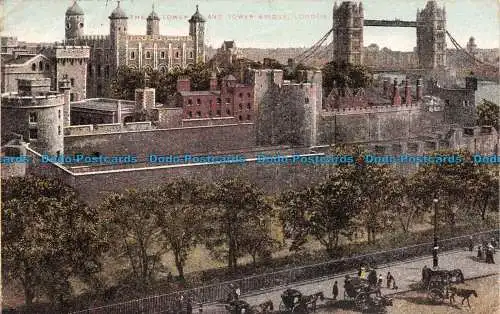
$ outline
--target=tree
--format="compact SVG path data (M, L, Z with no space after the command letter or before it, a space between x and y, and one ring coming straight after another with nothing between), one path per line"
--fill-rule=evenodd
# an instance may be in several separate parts
M203 238L206 227L207 218L206 209L209 204L209 190L203 185L187 180L182 179L166 184L154 193L157 195L158 205L155 209L159 225L164 237L165 248L172 251L180 279L184 280L184 268L190 251L196 244L200 243Z
M477 106L478 122L477 122L479 126L487 125L495 127L498 131L499 116L500 110L498 104L489 101L485 99L483 99L481 104Z
M35 296L42 294L47 295L52 302L60 302L72 293L69 281L70 276L78 276L87 282L91 280L91 276L99 271L101 266L100 260L102 253L107 249L106 236L100 231L97 212L78 201L77 196L72 189L57 180L28 176L21 178L13 178L2 181L2 267L10 280L19 280L23 286L26 305L30 309Z
M217 206L210 211L210 236L206 242L208 248L216 255L221 254L227 256L228 266L231 270L235 270L238 258L242 256L245 251L245 244L249 236L255 236L255 234L249 233L248 225L259 225L260 221L267 218L271 215L272 209L270 205L265 201L263 193L248 182L244 181L240 178L224 180L215 185L212 200ZM254 230L253 232L265 231L266 228Z
M371 83L371 74L365 66L342 63L338 63L331 61L333 62L328 63L322 68L323 80L323 88L325 97L329 95L331 91L335 86L338 87L365 88Z
M121 66L118 70L115 78L111 82L110 86L111 92L113 97L118 99L135 100L135 90L139 88L143 88L145 85L145 75L144 71L133 69L126 66Z
M339 244L340 235L348 237L352 236L355 226L353 218L359 213L361 202L360 191L357 183L355 167L346 166L337 169L328 179L312 188L299 192L285 192L279 201L282 207L281 216L285 235L293 240L290 250L296 250L306 243L308 236L312 236L320 242L332 257Z
M418 206L420 203L412 199L414 189L410 180L405 177L399 177L392 183L392 187L388 194L388 202L389 210L394 213L395 217L399 222L403 232L408 233L413 222L420 212L422 212L422 208Z
M130 265L132 277L140 287L145 287L150 283L154 276L161 266L161 256L165 253L165 249L159 244L163 241L155 212L158 204L155 194L150 191L144 191L128 190L123 194L110 194L102 203L99 209L101 215L100 219L107 229L109 233L113 235L111 240L114 248L114 255L119 258L125 256Z

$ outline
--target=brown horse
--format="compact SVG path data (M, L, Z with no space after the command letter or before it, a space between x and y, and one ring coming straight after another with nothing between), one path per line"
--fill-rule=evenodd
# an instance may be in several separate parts
M467 300L467 303L470 309L470 307L469 298L473 295L476 297L478 297L477 293L475 290L469 289L462 289L454 287L450 287L450 289L449 289L451 293L450 298L450 303L452 303L455 301L454 297L455 295L463 298L462 302L461 303L463 306L464 301Z

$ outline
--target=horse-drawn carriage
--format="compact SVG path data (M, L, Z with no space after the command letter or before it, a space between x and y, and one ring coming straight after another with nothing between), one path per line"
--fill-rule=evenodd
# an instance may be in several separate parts
M279 308L280 313L298 313L305 314L310 312L310 310L315 311L317 299L324 300L324 296L322 292L320 292L310 295L303 295L300 291L293 289L286 289L281 296L281 302Z
M266 313L270 313L274 310L272 301L269 300L261 304L252 306L247 302L243 300L233 300L225 304L225 309L231 314L251 314Z
M450 296L450 285L455 284L464 283L464 275L460 269L455 269L450 271L446 270L434 270L428 269L423 279L424 281L424 285L426 288L430 299L437 303L441 303Z
M357 308L362 311L379 309L386 306L392 306L392 299L381 295L379 287L375 287L369 284L368 280L363 279L358 277L352 277L346 276L344 288L344 299L349 300L354 300Z

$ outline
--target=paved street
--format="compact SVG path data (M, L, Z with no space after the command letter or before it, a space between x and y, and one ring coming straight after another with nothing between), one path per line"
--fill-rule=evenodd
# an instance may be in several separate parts
M440 254L439 262L440 268L449 270L458 268L462 270L466 279L481 276L495 274L500 272L500 268L498 263L500 254L495 254L495 262L498 264L488 264L475 260L476 252L470 252L461 250ZM382 288L383 295L404 291L411 290L410 285L421 281L421 270L424 265L432 266L432 256L428 256L422 258L416 259L406 262L382 266L377 269L377 274L383 274L383 286L385 286L385 278L389 270L393 275L399 288L396 292L396 290ZM339 293L339 298L342 299L344 291L343 288L345 274L341 274L335 277L322 279L312 283L293 285L289 285L288 287L296 289L307 295L322 291L328 299L332 297L332 288L334 281L338 281ZM281 293L287 288L281 287L280 288L253 295L243 295L242 298L250 304L254 305L262 303L268 300L272 300L276 308L281 303Z

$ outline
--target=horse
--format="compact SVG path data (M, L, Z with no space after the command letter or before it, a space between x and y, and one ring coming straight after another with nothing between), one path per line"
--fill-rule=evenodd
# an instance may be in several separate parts
M454 287L450 287L451 294L450 297L450 303L453 303L454 299L455 301L454 296L456 295L463 298L462 302L461 303L463 306L464 301L467 300L467 303L470 309L470 307L469 298L473 295L477 298L478 296L476 291L471 289L462 289Z
M254 306L251 307L251 312L254 313L272 313L274 310L274 306L272 301L271 300L267 300L267 301L258 305Z
M323 292L319 292L311 295L305 295L301 297L300 302L300 307L303 308L307 308L307 307L310 303L312 306L313 312L317 311L316 310L316 303L318 299L319 298L322 302L325 298Z

